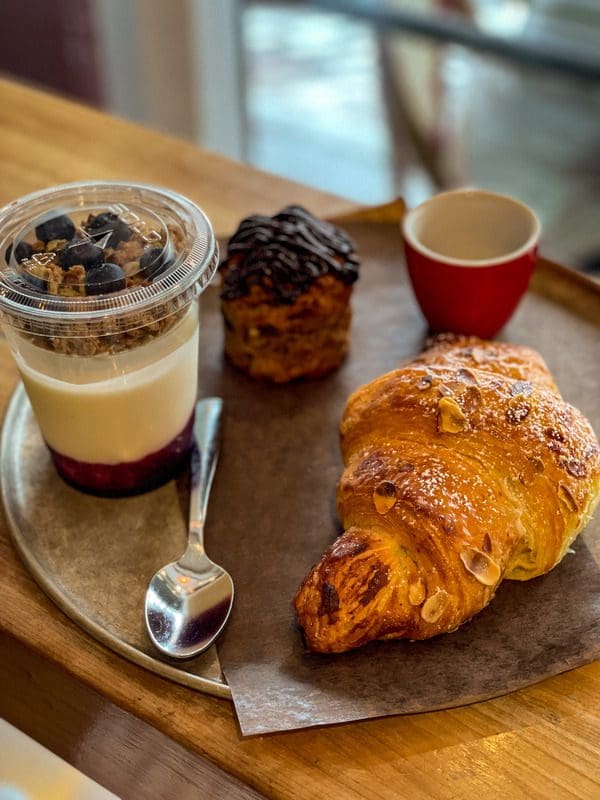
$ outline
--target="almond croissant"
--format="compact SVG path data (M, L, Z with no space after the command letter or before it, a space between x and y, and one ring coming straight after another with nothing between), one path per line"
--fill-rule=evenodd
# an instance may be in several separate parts
M345 529L305 579L294 600L297 616L309 649L320 652L341 652L376 639L402 638L423 639L454 630L486 606L503 579L527 580L552 570L589 520L600 495L600 450L591 426L579 411L563 401L541 356L526 347L446 336L414 361L363 386L350 397L341 422L341 446L345 467L337 492L338 513Z

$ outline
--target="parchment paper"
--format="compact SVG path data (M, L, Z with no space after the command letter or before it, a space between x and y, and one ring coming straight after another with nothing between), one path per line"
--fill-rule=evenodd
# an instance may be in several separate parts
M203 298L205 335L200 364L200 394L218 393L225 398L225 424L221 458L210 503L207 528L207 550L233 574L237 594L232 620L217 647L223 670L231 689L242 733L248 735L461 705L507 693L590 661L600 655L600 519L596 519L559 566L547 576L525 583L505 581L490 606L455 633L420 643L396 642L376 643L342 656L306 655L294 619L292 599L300 581L341 529L335 515L335 488L342 466L338 448L338 422L349 392L420 351L426 331L405 276L397 225L346 225L359 246L363 261L361 278L355 288L351 354L342 369L327 379L276 387L253 381L222 362L222 333L216 291L210 290ZM578 406L600 430L598 358L600 303L575 282L547 285L547 275L542 283L547 297L529 292L502 338L534 346L544 355L566 399Z

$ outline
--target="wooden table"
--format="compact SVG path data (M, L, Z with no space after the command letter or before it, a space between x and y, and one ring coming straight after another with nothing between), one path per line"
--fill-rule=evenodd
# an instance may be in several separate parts
M242 740L230 703L176 686L121 659L83 633L47 600L20 563L8 539L6 521L0 519L0 714L125 800L132 798L302 798L449 800L456 798L541 798L600 798L600 662L578 669L509 696L465 708ZM349 210L349 203L259 172L184 143L39 92L0 80L0 203L50 184L88 178L127 178L160 183L185 193L204 207L219 233L231 231L243 215L253 211L272 212L290 201L302 202L321 215ZM4 410L18 376L4 344L0 342L0 406Z

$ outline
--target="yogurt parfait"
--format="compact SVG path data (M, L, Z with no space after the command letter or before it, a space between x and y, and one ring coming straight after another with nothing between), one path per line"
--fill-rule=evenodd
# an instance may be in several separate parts
M190 452L197 387L199 312L197 297L212 279L218 263L218 249L209 221L198 207L178 194L157 187L108 182L64 185L27 196L0 210L0 317L42 434L60 476L77 487L97 494L117 496L149 490L174 476Z

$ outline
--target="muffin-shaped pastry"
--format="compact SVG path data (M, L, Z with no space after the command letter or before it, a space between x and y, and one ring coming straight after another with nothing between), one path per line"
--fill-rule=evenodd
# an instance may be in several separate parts
M244 219L228 244L227 256L220 267L223 278L221 298L225 325L225 353L232 364L254 377L281 383L304 377L320 377L337 368L347 353L351 315L349 302L353 284L358 276L358 262L353 243L339 228L316 218L300 206L289 206L273 217L255 215Z

